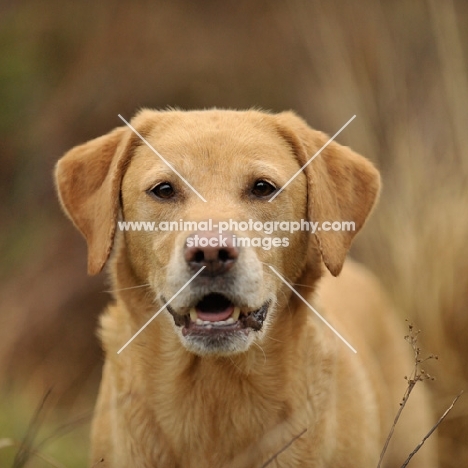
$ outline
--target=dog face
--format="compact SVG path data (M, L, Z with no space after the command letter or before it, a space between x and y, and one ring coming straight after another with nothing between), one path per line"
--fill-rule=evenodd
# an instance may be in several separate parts
M275 220L290 221L307 218L307 187L305 174L300 173L290 185L290 190L282 195L276 203L268 201L278 188L283 186L301 167L291 148L274 129L240 113L222 114L201 112L188 114L184 119L169 119L162 133L156 124L148 127L145 139L208 201L203 200L144 143L136 147L122 182L122 211L124 220L201 222L211 219L215 225L232 220L239 222L258 221L265 223ZM180 290L203 265L206 269L177 295L166 309L173 317L176 332L187 349L200 354L211 353L223 354L244 351L257 334L262 334L273 314L279 297L286 292L279 279L267 267L271 265L292 279L304 268L305 256L288 261L292 251L306 251L308 233L281 233L245 232L229 230L220 234L214 227L212 231L125 232L125 240L133 270L140 272L142 284L149 283L157 303L164 304ZM288 247L252 247L253 238L260 239L266 246L271 237L281 239L288 235ZM205 247L190 245L192 240L201 244L202 238L213 242ZM248 239L244 246L240 238Z
M326 136L309 128L301 119L290 113L274 115L251 111L243 112L214 110L195 112L168 111L164 112L143 111L132 120L132 125L164 159L159 157L128 128L119 128L107 135L72 150L58 163L57 183L63 207L89 242L89 271L94 274L101 269L111 250L119 214L123 221L167 223L193 223L193 230L128 231L120 233L127 262L138 285L149 284L155 308L170 302L163 313L171 314L175 332L188 350L201 355L210 354L224 355L245 351L256 340L260 340L279 319L275 314L285 307L291 292L269 266L293 283L308 270L320 270L321 259L333 274L338 274L352 239L364 222L377 196L379 182L376 170L364 158L333 142L310 164L301 171L302 166L329 140ZM291 222L305 219L317 222L354 221L356 229L350 232L283 232L275 222ZM273 232L242 231L234 224L249 221L273 225ZM215 226L205 231L195 228L209 219ZM219 234L216 224L235 222ZM269 201L282 187L286 187L273 201ZM271 238L277 238L276 246L271 246Z

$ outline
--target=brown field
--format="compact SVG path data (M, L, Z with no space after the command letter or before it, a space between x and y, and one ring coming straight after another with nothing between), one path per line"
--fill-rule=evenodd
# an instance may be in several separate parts
M267 0L142 2L86 1L72 3L49 1L21 1L0 6L0 158L0 218L0 466L55 466L78 467L85 466L89 418L100 377L101 354L94 332L98 313L109 299L105 276L87 278L85 243L60 212L51 177L54 164L68 148L120 125L117 113L129 118L139 107L234 108L294 109L316 128L333 135L354 113L358 117L337 139L374 161L382 172L384 187L379 207L353 247L352 255L370 267L382 280L402 315L421 329L420 342L424 350L440 357L426 367L437 380L420 384L431 386L436 414L441 415L461 389L468 389L468 27L468 3L461 1L396 1L324 2ZM464 394L433 436L439 439L441 468L468 466L468 396ZM37 418L34 414L47 391L51 392ZM20 460L18 452L31 454L30 461ZM411 370L401 369L402 378Z

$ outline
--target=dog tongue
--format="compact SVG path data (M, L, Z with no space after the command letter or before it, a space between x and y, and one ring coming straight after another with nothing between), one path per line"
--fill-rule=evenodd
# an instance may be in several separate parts
M217 312L203 312L197 309L196 308L197 317L202 320L212 322L223 321L229 318L232 314L234 310L234 306L229 306L228 308L223 311Z

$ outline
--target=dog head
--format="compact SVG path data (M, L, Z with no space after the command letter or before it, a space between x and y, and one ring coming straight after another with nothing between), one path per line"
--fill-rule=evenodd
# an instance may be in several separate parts
M164 313L171 315L175 331L186 348L198 354L228 354L245 351L256 338L260 339L286 306L291 293L284 280L293 283L308 270L320 271L321 260L334 276L339 274L353 238L365 222L377 198L379 187L379 173L367 160L311 128L297 116L288 112L275 115L254 111L172 111L160 112L144 110L131 121L132 128L120 127L106 135L74 148L59 161L56 170L56 180L62 207L88 242L88 272L94 275L101 270L109 257L120 222L146 223L118 233L122 237L121 250L137 284L149 284L155 307L167 304ZM323 230L322 223L354 222L354 230ZM304 228L291 232L292 222L313 221L317 230L313 234ZM325 145L320 154L310 163L305 165Z

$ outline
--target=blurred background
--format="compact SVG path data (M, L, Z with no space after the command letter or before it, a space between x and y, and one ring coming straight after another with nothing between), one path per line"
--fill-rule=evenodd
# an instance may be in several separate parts
M422 384L430 387L437 416L442 414L459 391L468 386L468 1L433 0L287 1L277 0L121 1L111 0L70 2L17 0L0 2L0 385L0 467L82 467L86 465L90 416L99 382L102 357L95 333L97 317L109 298L106 274L87 278L85 242L61 212L54 191L52 173L55 162L71 147L119 126L118 112L128 119L141 107L165 108L258 107L274 111L294 109L316 128L333 135L354 113L358 117L337 139L374 161L382 172L384 188L380 204L353 248L353 255L380 276L403 319L410 319L422 330L419 341L425 353L439 354L439 360L426 366L436 380ZM468 395L463 396L434 435L439 439L442 468L468 466ZM411 370L402 368L402 378Z

